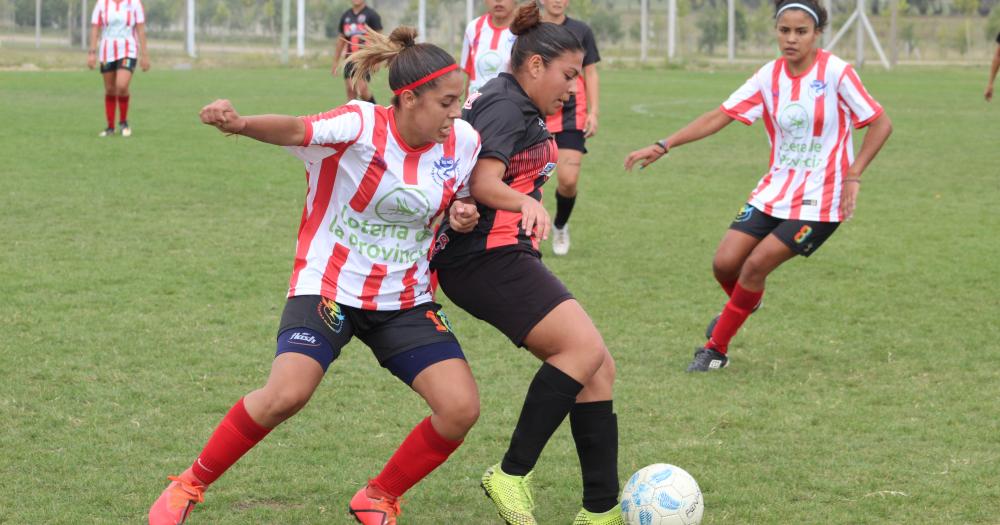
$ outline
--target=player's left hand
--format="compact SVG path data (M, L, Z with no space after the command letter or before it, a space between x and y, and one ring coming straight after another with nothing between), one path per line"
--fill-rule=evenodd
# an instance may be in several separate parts
M598 125L598 118L596 114L588 113L585 121L584 130L584 137L587 138L593 137L597 133Z
M852 218L855 210L857 198L860 188L860 181L856 179L858 176L849 174L846 178L850 178L855 180L847 180L842 182L841 195L839 210L840 217L842 221L846 221Z
M658 145L654 144L632 152L627 156L624 162L625 170L631 172L635 164L639 162L639 168L642 169L653 163L665 154L663 148L659 147Z
M150 61L148 57L144 55L140 57L140 59L139 64L141 69L143 72L147 72L150 68Z
M987 102L989 102L992 100L994 93L994 86L991 84L989 84L984 92L984 97Z
M470 200L456 200L449 209L449 223L452 229L460 233L468 233L475 227L480 217L477 206Z

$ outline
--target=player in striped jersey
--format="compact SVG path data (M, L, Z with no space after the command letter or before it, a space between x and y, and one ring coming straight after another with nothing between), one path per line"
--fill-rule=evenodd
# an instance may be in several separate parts
M345 56L349 57L353 53L361 49L365 44L367 34L371 31L379 32L383 28L380 16L375 10L368 6L364 0L351 0L351 7L342 14L338 24L339 37L336 43L332 68L332 73L336 76L341 58ZM353 62L347 61L344 66L343 76L348 101L357 99L377 103L368 85L370 76L356 78L353 74Z
M984 95L985 100L988 102L992 100L994 92L994 85L995 79L1000 68L1000 33L998 33L996 39L996 45L994 49L994 55L992 60L988 83Z
M138 60L142 71L149 71L150 63L147 50L145 27L145 15L141 0L97 0L92 15L92 23L87 63L92 70L99 62L105 88L105 103L106 127L98 136L105 137L114 135L116 106L119 112L119 130L122 136L131 136L131 129L127 121L130 96L130 82Z
M557 212L553 222L552 247L554 255L566 255L570 247L568 221L574 207L577 194L577 187L583 156L586 152L585 141L597 133L599 108L599 79L597 69L600 56L593 33L585 23L568 17L565 13L569 5L569 0L542 0L544 21L562 25L568 29L580 40L584 47L583 75L577 79L577 89L560 111L547 117L546 123L549 130L555 137L559 150L556 173L558 184L555 196Z
M869 95L851 64L815 46L827 22L827 12L814 0L779 0L776 12L776 30L781 56L762 67L720 107L707 113L665 139L630 154L625 161L626 170L638 163L642 169L667 154L670 149L707 137L735 120L749 125L761 117L771 145L770 166L724 236L712 262L715 278L730 297L721 314L708 325L706 345L698 349L687 371L707 371L726 367L729 341L761 301L767 276L796 254L807 257L816 251L841 223L853 215L863 173L889 137L893 126L880 105ZM851 127L860 128L869 127L858 155L854 155Z
M537 6L532 3L520 8L510 28L518 37L511 58L512 73L501 73L467 101L462 115L482 134L483 146L470 183L472 197L477 201L481 218L472 233L454 232L446 224L438 237L433 261L442 289L455 304L500 330L516 345L524 347L543 362L529 386L516 427L502 462L487 469L482 479L483 487L507 524L535 525L529 479L546 443L568 414L581 465L583 480L583 506L573 523L577 525L624 525L618 505L617 448L617 425L612 403L615 364L593 322L563 284L541 262L537 243L550 231L549 217L540 201L543 186L555 166L557 149L543 118L556 112L574 91L584 55L581 44L565 27L541 22Z
M460 63L468 77L468 86L466 98L477 92L485 83L503 72L508 72L511 49L516 38L508 27L514 16L516 4L514 0L485 0L487 13L473 20L467 25L464 35Z
M476 384L446 317L432 300L428 266L434 231L447 211L451 227L468 232L479 219L473 204L455 200L455 194L464 189L480 148L478 132L459 118L464 80L452 56L432 44L415 44L416 31L403 26L387 37L370 33L367 46L350 57L359 77L389 61L389 83L395 96L389 108L356 101L325 113L303 118L276 115L240 116L226 99L204 107L200 119L228 134L245 135L270 144L282 145L305 162L308 187L288 297L278 332L276 355L266 385L240 399L225 416L192 466L171 482L149 511L149 524L182 524L209 485L273 429L304 406L343 347L355 335L371 348L380 363L425 399L433 413L412 430L379 474L355 494L349 505L350 513L363 525L396 525L401 495L438 466L455 450L478 417L479 401ZM362 407L374 401L363 393L356 400Z

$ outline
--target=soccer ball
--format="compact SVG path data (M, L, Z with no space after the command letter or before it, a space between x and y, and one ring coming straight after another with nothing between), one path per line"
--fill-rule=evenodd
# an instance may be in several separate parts
M668 464L653 464L640 469L628 480L622 493L620 506L627 525L697 525L701 522L704 506L701 491L695 479L686 471L676 466Z

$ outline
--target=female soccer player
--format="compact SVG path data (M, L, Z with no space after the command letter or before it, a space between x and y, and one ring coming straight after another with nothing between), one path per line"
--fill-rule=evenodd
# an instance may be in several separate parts
M832 235L841 222L853 216L862 174L891 134L891 122L879 104L870 96L851 65L816 45L828 19L826 11L814 0L784 0L777 3L776 30L781 56L762 67L720 107L707 113L665 139L627 155L624 166L628 171L638 162L642 169L664 156L671 149L712 135L736 119L749 125L762 116L771 146L770 167L721 241L713 261L714 276L730 298L719 317L709 325L707 343L696 351L688 371L710 371L728 366L728 343L762 298L767 275L796 255L810 256ZM869 127L858 155L854 157L851 127Z
M335 47L332 73L336 75L341 59L346 52L347 57L359 50L365 45L366 37L370 31L380 32L383 28L380 16L375 10L368 6L364 0L351 0L352 6L343 13L339 21L338 29L340 34ZM357 99L375 103L375 99L369 87L370 75L356 77L353 73L353 62L347 61L344 68L343 76L348 101Z
M559 111L547 117L546 123L549 130L554 136L559 150L556 173L558 183L556 194L557 213L553 222L552 247L554 255L566 255L571 247L568 223L577 195L577 186L583 155L588 152L585 146L586 139L595 135L598 127L599 101L599 79L596 64L601 60L592 31L585 23L565 16L570 0L542 0L542 21L566 26L583 44L585 52L583 63L583 75L577 78L577 91Z
M480 219L473 232L463 233L444 227L436 242L433 263L443 290L455 304L500 330L516 345L525 347L543 362L530 385L508 449L501 462L486 470L481 484L507 524L535 524L529 479L545 444L568 414L581 465L583 480L583 507L574 520L575 525L623 524L618 502L617 451L617 425L611 399L616 366L593 322L563 284L542 264L538 250L539 239L548 237L549 217L541 203L541 187L555 167L557 148L544 123L544 117L558 111L574 92L582 69L583 47L575 36L563 26L541 23L537 6L532 3L520 8L510 28L518 36L511 58L512 73L502 73L466 102L463 115L482 135L483 145L470 182L471 195L478 203Z
M469 79L467 97L477 92L488 81L496 77L499 73L508 71L512 46L516 38L508 27L513 19L516 5L514 0L485 0L487 13L470 22L465 30L460 61Z
M996 41L996 45L994 49L994 54L991 65L990 73L987 86L984 95L985 100L988 102L992 100L994 92L994 85L995 79L1000 68L1000 33L997 34Z
M126 138L132 135L127 119L130 97L129 85L136 66L137 56L142 70L147 72L150 67L145 29L145 17L141 0L97 0L92 15L92 23L87 63L89 68L93 69L99 61L105 89L105 100L106 128L99 133L100 137L113 136L115 131L115 114L117 105L120 114L119 133ZM100 41L98 37L99 27L101 32Z
M282 145L306 163L308 188L288 296L278 332L276 356L266 384L238 401L225 416L191 467L173 480L148 512L150 525L183 523L196 503L202 502L205 489L279 424L299 411L310 398L331 363L354 335L370 347L381 364L425 399L433 413L414 428L378 475L352 497L348 510L364 525L394 525L399 511L398 497L442 463L455 450L478 417L479 401L476 385L448 321L432 299L428 269L433 230L458 191L464 188L479 150L479 135L459 117L464 78L450 54L431 44L415 44L415 30L401 26L387 38L373 32L367 46L350 57L358 75L369 73L384 62L389 62L389 83L395 95L389 108L356 101L322 114L301 118L274 115L240 116L229 102L221 99L203 108L200 119L225 133L245 135L270 144ZM460 230L471 230L478 218L474 205L456 202L450 206L450 221Z

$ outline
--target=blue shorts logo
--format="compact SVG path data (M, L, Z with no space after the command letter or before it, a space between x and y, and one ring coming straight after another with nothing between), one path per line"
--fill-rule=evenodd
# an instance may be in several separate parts
M733 222L738 222L740 223L748 221L752 216L753 212L755 208L749 204L745 204L738 213Z

